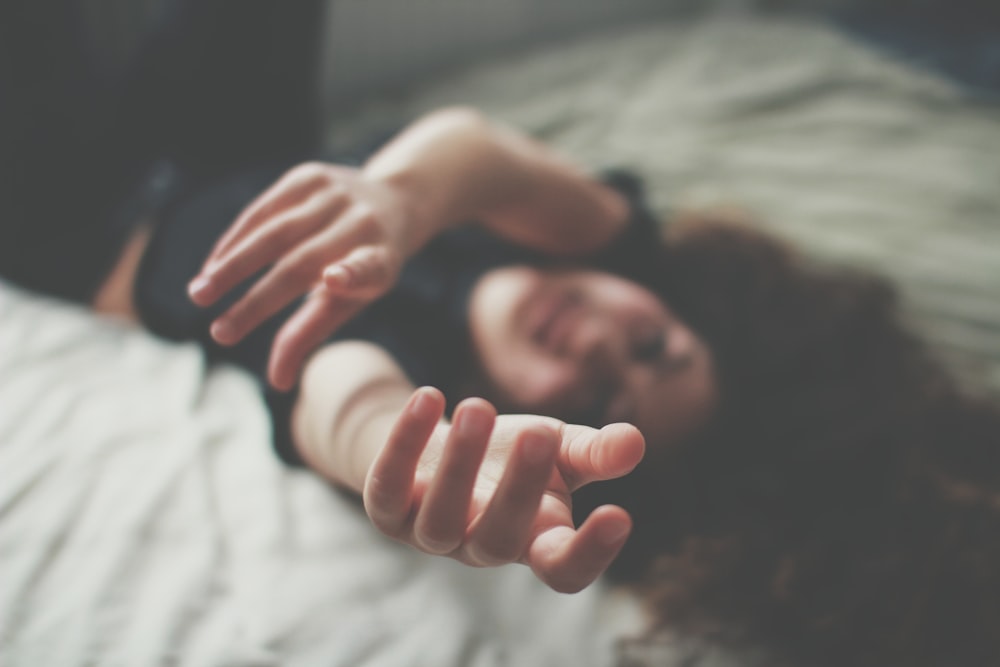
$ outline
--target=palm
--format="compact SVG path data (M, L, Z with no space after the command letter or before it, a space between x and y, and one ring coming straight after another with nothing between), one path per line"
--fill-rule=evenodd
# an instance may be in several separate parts
M542 424L558 427L559 421L532 415L503 415L498 417L474 486L473 509L480 513L496 493L504 474L508 470L518 437L526 429ZM561 443L550 475L544 490L535 523L537 528L542 529L557 525L566 525L572 527L572 506L571 493L577 489L572 480L565 478L559 464L561 458L565 458L565 445Z
M429 411L420 418L405 410L387 446L373 466L365 491L365 506L374 523L387 534L427 552L447 556L477 567L514 562L526 563L547 584L559 591L575 591L585 586L604 570L620 549L631 526L625 511L611 506L599 508L578 528L573 527L570 493L591 481L621 476L636 466L643 453L642 437L634 427L622 424L596 429L565 424L554 419L531 415L496 416L489 404L478 398L462 403L455 412L457 426L447 427L446 441L427 446L441 411ZM476 428L463 428L461 422L475 417L480 423Z
M473 533L491 501L497 494L505 472L508 468L514 449L515 438L493 438L481 465L474 485L468 520L468 533ZM571 491L568 481L564 477L556 465L549 476L532 523L531 532L534 537L551 528L558 526L573 527ZM480 564L469 561L461 551L455 557L470 564Z

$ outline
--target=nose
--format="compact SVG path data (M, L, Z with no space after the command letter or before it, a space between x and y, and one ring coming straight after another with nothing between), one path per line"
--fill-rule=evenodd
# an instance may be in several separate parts
M614 321L595 321L584 324L577 333L577 342L576 349L578 357L585 368L598 375L604 375L611 374L625 363L627 345L619 328Z

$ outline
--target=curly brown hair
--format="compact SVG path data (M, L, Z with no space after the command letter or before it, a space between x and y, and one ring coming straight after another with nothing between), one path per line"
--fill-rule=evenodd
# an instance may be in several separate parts
M1000 665L1000 407L965 393L921 341L901 324L897 295L887 281L860 271L813 263L756 227L705 214L671 225L666 240L661 296L707 341L715 357L721 400L712 422L679 447L646 462L628 479L606 484L594 494L623 504L635 517L636 531L611 574L636 586L655 610L659 623L650 636L665 628L717 641L767 647L778 662L800 665Z

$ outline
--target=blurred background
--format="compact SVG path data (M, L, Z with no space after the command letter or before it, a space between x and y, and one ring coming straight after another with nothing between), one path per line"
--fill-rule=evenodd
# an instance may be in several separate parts
M974 86L1000 91L1000 5L989 0L617 0L507 0L499 3L486 0L333 0L327 10L327 39L322 78L326 101L333 109L352 104L369 94L385 92L419 78L549 41L565 39L620 26L658 20L757 14L777 15L800 14L821 19L852 36L898 55L913 65L946 74Z

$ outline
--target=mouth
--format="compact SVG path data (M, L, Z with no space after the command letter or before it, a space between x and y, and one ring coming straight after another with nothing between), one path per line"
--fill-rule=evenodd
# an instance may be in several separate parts
M531 340L540 346L557 354L563 353L582 312L582 298L572 290L553 289L540 297L528 315L527 327Z

